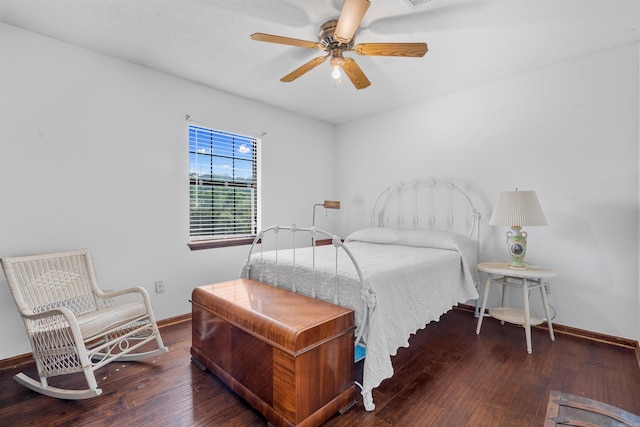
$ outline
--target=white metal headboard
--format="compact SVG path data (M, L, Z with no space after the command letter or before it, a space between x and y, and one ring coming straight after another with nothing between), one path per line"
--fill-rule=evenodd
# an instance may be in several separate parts
M416 230L438 230L458 233L479 241L479 221L481 216L466 193L459 187L451 182L431 179L429 180L418 180L403 182L385 189L377 198L371 213L371 226Z

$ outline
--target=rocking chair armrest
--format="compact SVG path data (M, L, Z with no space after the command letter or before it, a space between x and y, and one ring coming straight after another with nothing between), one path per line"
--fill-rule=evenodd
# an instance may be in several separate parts
M152 310L151 300L148 291L144 288L140 286L137 286L129 288L112 292L105 293L101 291L96 292L96 296L100 299L107 300L134 294L137 294L141 296L143 301L149 312L153 311Z
M139 293L143 291L145 292L147 291L143 288L139 286L135 286L127 289L113 291L111 292L104 292L101 290L96 291L96 295L100 298L112 298L114 297L138 292Z
M59 307L57 308L53 308L45 311L39 312L35 312L30 309L24 309L20 310L21 316L26 319L33 320L61 315L65 317L69 323L74 323L76 318L75 314L69 309L65 307Z
M82 336L76 315L69 308L63 307L59 307L36 313L31 310L21 310L20 313L23 318L27 320L34 321L51 317L62 316L64 317L76 342L82 342Z

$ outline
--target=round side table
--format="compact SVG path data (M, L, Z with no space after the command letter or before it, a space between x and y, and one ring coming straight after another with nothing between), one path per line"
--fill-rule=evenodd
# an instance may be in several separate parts
M502 285L502 306L490 309L489 315L503 322L507 322L524 326L528 354L532 354L531 337L531 325L537 325L543 323L545 319L538 315L530 312L529 303L529 291L539 288L551 340L555 340L547 298L549 280L556 276L556 272L544 267L526 264L524 268L510 268L507 262L486 262L478 264L478 270L487 273L482 303L477 325L476 334L480 332L490 288L492 284ZM523 293L523 309L510 308L506 306L506 287L514 287L521 288Z

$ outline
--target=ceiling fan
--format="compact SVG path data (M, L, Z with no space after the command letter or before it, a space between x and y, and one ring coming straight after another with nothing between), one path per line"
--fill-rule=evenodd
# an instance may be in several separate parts
M390 56L423 57L427 51L427 43L368 43L354 44L354 37L370 4L370 0L345 0L339 18L328 21L321 25L319 32L319 42L315 42L262 33L255 33L250 36L252 40L295 46L312 49L323 49L327 54L314 58L280 79L283 82L291 82L324 62L330 57L330 64L335 68L332 74L335 79L340 78L340 69L342 69L356 88L361 89L368 87L370 82L362 70L352 58L343 56L343 52L354 51L359 55L376 56Z

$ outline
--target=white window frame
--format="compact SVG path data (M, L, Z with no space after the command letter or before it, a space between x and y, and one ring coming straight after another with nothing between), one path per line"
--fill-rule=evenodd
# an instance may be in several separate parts
M251 244L260 228L260 138L233 132L223 131L207 125L189 124L188 128L189 172L189 246L192 250L209 248ZM219 218L230 219L227 223Z

